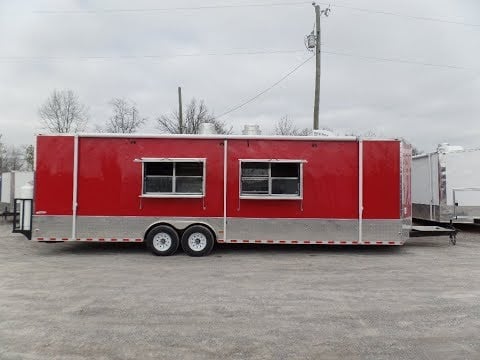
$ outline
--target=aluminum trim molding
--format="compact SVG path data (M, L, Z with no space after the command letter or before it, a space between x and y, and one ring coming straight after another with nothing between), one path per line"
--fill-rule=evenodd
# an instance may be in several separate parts
M145 217L99 217L77 216L77 236L74 238L70 236L71 216L33 216L33 234L33 238L78 239L143 239L146 230L158 223L167 223L181 230L193 224L204 224L212 228L215 233L217 239L236 240L250 239L248 240L263 239L277 241L293 241L320 241L325 242L332 241L336 244L359 242L358 237L358 219L345 220L331 219L265 219L227 218L228 224L228 234L224 234L224 217L210 218L167 218ZM402 242L402 219L382 220L367 220L363 219L363 242L390 241Z

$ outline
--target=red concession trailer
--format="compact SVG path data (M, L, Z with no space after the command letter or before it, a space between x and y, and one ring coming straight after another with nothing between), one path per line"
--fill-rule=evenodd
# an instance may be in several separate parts
M402 245L408 237L411 224L410 169L411 163L411 149L399 140L364 140L353 137L321 137L201 135L123 135L84 134L80 135L41 135L37 136L35 182L31 228L23 229L25 234L39 242L145 242L150 250L157 255L172 255L180 245L186 253L193 256L207 255L216 243L302 244L339 245Z

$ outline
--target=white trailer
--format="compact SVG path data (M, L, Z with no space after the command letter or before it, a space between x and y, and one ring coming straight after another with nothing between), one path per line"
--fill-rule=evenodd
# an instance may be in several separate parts
M461 147L444 144L440 144L435 152L414 157L412 163L412 212L413 218L447 224L450 220L454 223L480 223L480 149L465 150Z
M1 177L0 208L0 215L12 214L14 207L14 198L21 198L21 190L23 186L29 184L33 184L33 180L34 176L32 171L13 171L9 172L1 173Z

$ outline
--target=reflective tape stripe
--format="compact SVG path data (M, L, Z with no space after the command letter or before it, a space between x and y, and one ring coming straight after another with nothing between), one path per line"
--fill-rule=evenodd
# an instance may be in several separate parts
M266 240L254 239L251 240L245 239L240 240L236 239L231 239L227 240L223 239L218 239L217 242L220 243L245 243L268 244L317 244L340 245L403 245L404 242L398 241L364 241L360 242L357 240L350 241L342 240L330 240L326 241L322 240L280 240L264 239Z
M143 242L143 239L139 238L123 238L119 240L118 238L78 238L74 239L68 238L59 238L53 237L47 238L41 237L34 238L34 240L41 242L49 241L56 242L68 242L72 241L85 242L120 242L118 241L125 242Z

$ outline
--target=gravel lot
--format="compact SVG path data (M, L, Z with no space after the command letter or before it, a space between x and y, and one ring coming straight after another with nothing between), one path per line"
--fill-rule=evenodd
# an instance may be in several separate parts
M10 234L10 225L0 225L0 359L317 359L480 359L480 233L470 231L459 234L457 246L449 246L447 238L430 238L413 240L403 247L345 247L224 245L217 247L208 258L191 258L182 253L166 258L154 257L140 244L46 244L31 242L20 236Z

